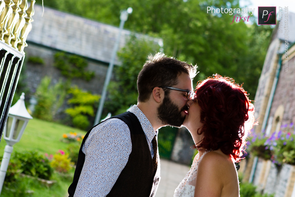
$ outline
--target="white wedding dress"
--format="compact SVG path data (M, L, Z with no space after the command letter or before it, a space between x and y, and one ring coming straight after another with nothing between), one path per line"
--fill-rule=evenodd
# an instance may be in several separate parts
M198 168L198 166L200 162L204 156L208 151L205 151L202 156L199 159L199 154L196 155L194 159L193 163L189 171L185 177L180 183L176 189L173 197L194 197L196 180L196 176Z

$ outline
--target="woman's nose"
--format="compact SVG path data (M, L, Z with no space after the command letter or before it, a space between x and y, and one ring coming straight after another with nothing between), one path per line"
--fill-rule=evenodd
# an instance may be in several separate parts
M188 100L187 103L188 106L190 107L193 102L193 100Z

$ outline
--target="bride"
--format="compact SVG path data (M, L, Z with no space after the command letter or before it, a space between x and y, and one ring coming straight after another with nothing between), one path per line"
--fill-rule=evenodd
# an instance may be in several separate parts
M174 192L174 197L239 197L239 185L237 171L235 166L235 162L239 162L243 149L248 131L252 128L254 117L254 107L247 96L247 94L242 87L234 83L233 79L217 75L213 77L205 80L197 85L196 94L195 98L188 102L189 109L188 114L183 124L190 132L195 143L195 148L197 148L198 152L194 159L190 170Z

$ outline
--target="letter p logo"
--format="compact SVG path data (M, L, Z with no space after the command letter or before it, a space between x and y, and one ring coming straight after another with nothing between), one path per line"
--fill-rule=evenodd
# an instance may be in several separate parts
M258 7L258 24L261 25L275 25L276 23L276 7Z
M263 10L262 17L263 20L264 16L267 16L268 14L268 10Z

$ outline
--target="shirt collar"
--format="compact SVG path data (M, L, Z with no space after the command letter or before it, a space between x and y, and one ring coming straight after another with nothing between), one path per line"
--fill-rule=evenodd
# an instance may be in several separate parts
M137 105L134 105L127 110L131 112L138 118L144 132L149 141L151 142L155 135L157 135L157 131L154 131L152 124L150 122L143 112L139 109Z

